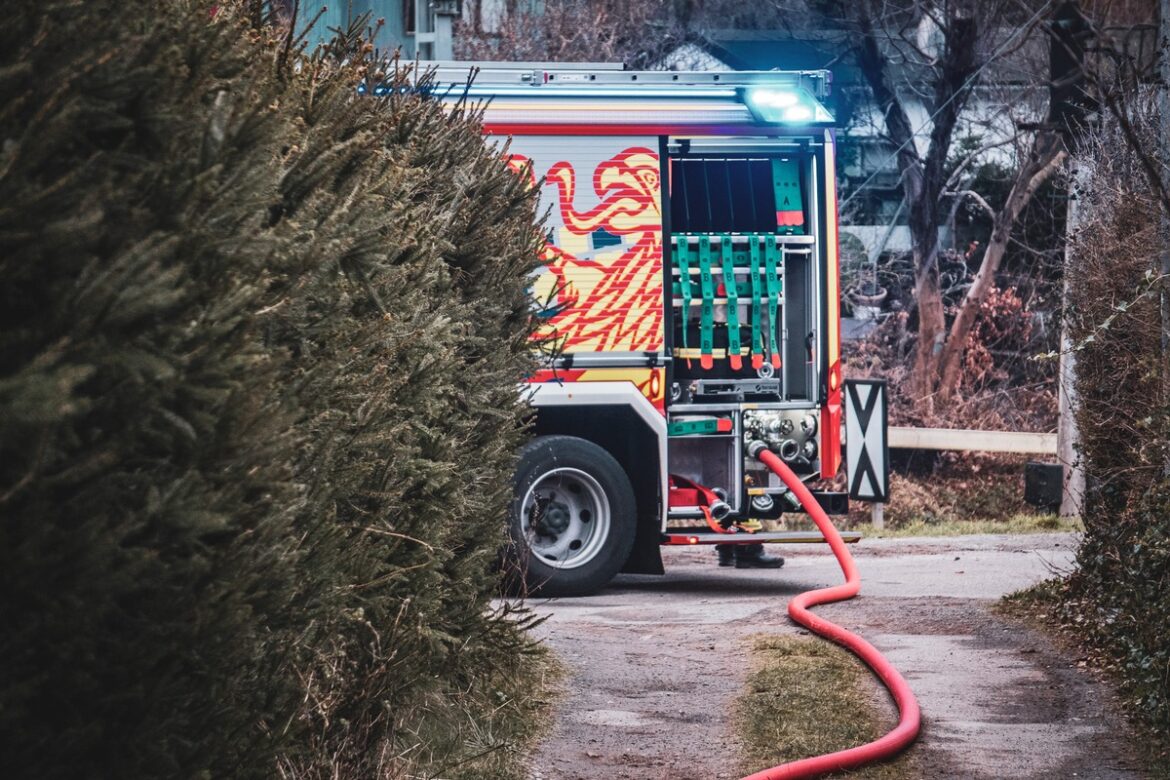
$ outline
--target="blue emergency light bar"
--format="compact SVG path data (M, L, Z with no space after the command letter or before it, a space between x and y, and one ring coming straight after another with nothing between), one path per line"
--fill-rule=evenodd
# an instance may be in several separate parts
M486 103L485 125L518 132L545 125L586 126L617 123L626 128L707 126L724 128L831 126L835 120L822 101L828 96L831 78L827 71L685 72L658 71L626 71L617 66L595 64L485 63L421 63L411 86L400 87L446 101L469 100ZM381 83L369 91L376 95L387 95L392 88Z
M743 90L743 100L755 117L761 122L792 124L813 124L830 123L834 121L830 112L817 100L805 90L799 88L791 89L764 87L751 87Z

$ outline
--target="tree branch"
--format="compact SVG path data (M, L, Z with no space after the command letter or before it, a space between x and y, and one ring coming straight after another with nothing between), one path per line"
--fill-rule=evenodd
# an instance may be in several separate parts
M954 187L965 170L969 166L976 160L985 153L993 149L1002 147L1012 143L1016 140L1016 136L986 144L973 151L957 165L955 169L944 185L944 189L949 189Z
M997 216L995 211L985 199L975 191L967 189L959 191L947 191L942 194L955 197L958 199L969 198L975 201L978 206L994 220Z
M963 353L979 310L994 284L995 275L1001 264L1014 224L1040 187L1059 169L1068 155L1058 137L1052 133L1044 133L1036 138L1029 162L1019 173L1001 210L994 214L992 233L979 268L960 306L945 344L941 361L942 371L939 391L942 398L950 398L958 388Z

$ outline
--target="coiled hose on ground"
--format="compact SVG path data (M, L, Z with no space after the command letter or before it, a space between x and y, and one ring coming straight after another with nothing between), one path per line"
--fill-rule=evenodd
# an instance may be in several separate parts
M811 613L809 607L845 600L856 596L860 590L860 579L855 563L840 535L809 490L791 469L763 443L757 441L749 444L749 452L774 472L796 496L828 542L845 576L845 584L800 593L788 603L788 613L792 619L814 632L847 648L871 668L891 694L900 712L898 726L876 741L834 753L798 760L752 774L743 780L788 780L817 777L831 772L852 769L894 756L912 743L918 734L920 726L920 710L916 699L903 677L871 644L857 635Z

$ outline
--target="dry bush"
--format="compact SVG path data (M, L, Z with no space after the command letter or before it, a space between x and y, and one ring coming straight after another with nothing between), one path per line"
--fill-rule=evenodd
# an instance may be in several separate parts
M1056 425L1055 360L1039 366L1032 358L1044 350L1034 327L1035 316L1015 288L994 288L982 306L967 343L958 399L947 407L932 410L914 402L910 377L916 340L910 312L903 308L887 316L872 334L847 353L847 374L852 377L886 379L890 391L890 425L1020 431L1051 431ZM952 314L957 302L947 308Z
M1017 287L994 288L982 306L967 342L958 398L951 405L934 409L915 403L910 377L917 341L908 299L894 301L895 311L886 317L869 337L847 352L847 376L886 379L890 396L889 425L1013 431L1051 431L1055 426L1056 412L1055 361L1040 363L1033 358L1048 346L1035 325L1037 318ZM886 510L886 520L891 529L918 522L929 524L950 521L996 521L1035 511L1023 502L1023 457L980 453L895 453L891 478L891 501ZM945 298L948 315L952 317L971 274L961 257L950 253L943 263L943 277L950 292ZM868 504L851 511L851 523L862 523L868 519ZM896 293L908 293L909 288L896 289Z
M1099 488L1094 495L1100 509L1113 513L1124 510L1128 503L1159 480L1165 461L1165 441L1157 434L1164 415L1166 366L1160 349L1160 318L1156 284L1152 284L1157 254L1164 239L1158 235L1159 211L1155 198L1144 185L1145 178L1136 157L1128 152L1118 130L1104 130L1086 137L1079 161L1086 177L1078 191L1082 223L1070 241L1070 251L1075 258L1074 273L1070 274L1068 319L1077 357L1077 381L1081 404L1078 416L1083 448ZM1134 119L1149 148L1154 148L1155 129L1149 116L1139 113Z
M905 467L891 473L891 501L885 508L884 518L887 527L893 530L916 524L928 526L956 523L991 523L1006 522L1018 516L1035 514L1036 509L1023 502L1023 488L1024 456L983 453L943 453L919 458L927 468ZM870 505L862 502L852 502L849 518L850 525L862 526L870 521Z
M564 0L556 3L541 4L540 8L516 7L507 10L497 30L489 32L477 26L474 13L470 22L458 21L455 33L455 53L457 58L470 61L603 62L625 63L633 67L647 67L678 44L682 31L673 22L669 0L650 0L634 3L617 0Z

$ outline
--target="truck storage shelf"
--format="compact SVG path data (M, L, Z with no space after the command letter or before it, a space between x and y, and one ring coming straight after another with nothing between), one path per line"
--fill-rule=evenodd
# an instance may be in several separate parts
M679 359L692 360L701 359L702 353L701 349L691 348L674 348L672 351L672 356ZM726 358L729 352L723 348L713 348L710 354L715 358L719 359ZM742 357L750 357L751 353L749 347L741 347L738 354Z
M734 421L731 417L713 417L705 416L686 416L673 419L668 422L667 428L668 436L672 438L681 438L698 436L714 438L738 436Z
M783 261L784 257L799 255L804 256L812 254L812 249L786 250L777 267L778 274L782 277L784 268ZM740 265L735 265L732 269L734 273L742 275L750 275L752 270L750 266ZM710 267L712 274L721 277L724 272L722 265L714 264ZM689 267L687 273L691 276L701 275L702 271L701 267ZM681 272L678 266L672 266L671 271L673 276L681 276ZM763 266L756 271L761 277L765 277L765 270Z
M746 242L763 237L774 238L778 244L811 244L815 242L815 237L808 235L792 235L755 233L733 234L728 235L734 244L738 241ZM696 243L702 238L706 238L713 244L717 244L721 241L724 234L714 233L670 233L672 243L682 240Z
M782 486L754 487L750 487L745 490L749 497L766 496L782 496L789 492L789 488Z
M711 299L712 305L721 306L728 305L728 298L724 297L718 297ZM742 297L737 301L741 309L750 305L750 299L746 299ZM682 308L682 298L672 298L672 305L676 308ZM702 304L702 298L691 299L691 305L696 307Z
M737 297L745 299L746 304L752 302L753 298L753 291L751 281L750 280L737 281L735 285L735 289ZM721 280L716 289L716 296L725 298L728 288L725 283ZM681 280L672 282L671 293L676 298L681 296ZM782 294L783 279L783 275L778 275L781 289L777 289L777 301L782 304L783 292ZM765 296L761 295L761 301L766 300Z
M746 266L734 266L733 271L738 274L750 275L751 269ZM701 268L688 268L688 274L691 276L701 275ZM712 268L712 274L722 276L722 268ZM673 276L681 276L680 269L676 267L671 269ZM760 270L760 276L765 275ZM783 274L778 274L782 279Z
M662 545L686 545L776 543L799 544L825 543L825 537L818 531L797 531L742 533L729 534L712 532L707 527L698 527L694 529L680 528L672 528L662 535ZM843 531L839 533L845 543L857 543L862 537L862 533L855 531Z
M803 399L790 399L785 401L769 402L756 402L746 403L734 402L720 403L716 402L706 403L677 403L671 405L671 412L679 414L686 412L705 413L717 411L737 411L758 409L784 411L792 410L803 411L816 411L817 407L811 400Z

